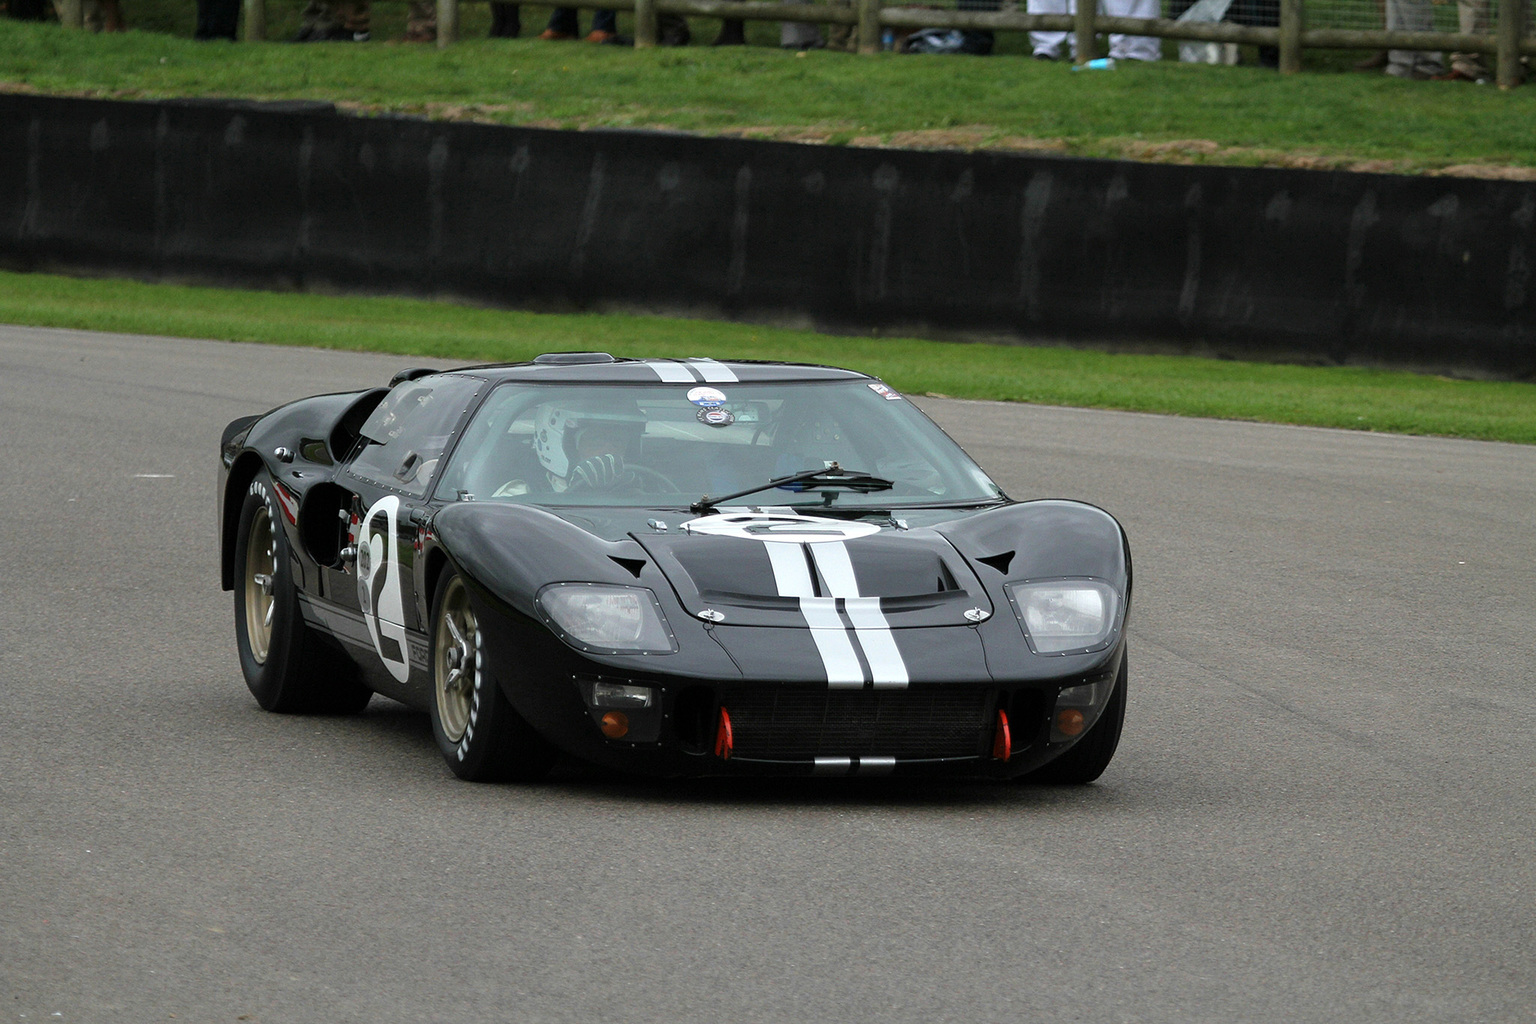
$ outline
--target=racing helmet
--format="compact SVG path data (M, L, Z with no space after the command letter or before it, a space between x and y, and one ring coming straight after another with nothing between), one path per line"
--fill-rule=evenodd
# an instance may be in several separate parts
M561 478L569 477L572 467L578 460L579 443L583 432L595 425L610 425L622 430L624 439L620 449L627 450L643 431L646 420L638 406L631 400L607 400L590 396L569 398L540 404L535 415L534 448L540 463L549 473Z

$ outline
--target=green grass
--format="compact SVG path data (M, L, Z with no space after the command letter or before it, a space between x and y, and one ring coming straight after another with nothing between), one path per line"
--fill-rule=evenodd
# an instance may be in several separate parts
M853 55L824 51L798 55L776 48L776 23L751 23L757 47L709 48L714 23L696 18L693 47L651 50L534 41L546 8L524 9L524 39L485 40L485 5L466 4L464 42L442 51L422 44L201 44L188 40L193 4L179 0L123 0L131 24L162 29L111 36L69 32L52 25L0 22L0 89L123 98L221 95L332 100L364 112L399 112L567 128L661 126L703 133L749 133L833 143L998 147L1042 145L1069 154L1216 163L1351 167L1412 172L1477 163L1536 168L1529 130L1536 121L1536 88L1506 92L1460 83L1412 82L1336 70L1358 55L1325 53L1309 59L1318 70L1286 77L1254 67L1123 63L1113 72L1074 73L1066 65L1029 60L1020 33L1001 35L1002 55L986 58ZM376 39L398 33L404 4L375 4ZM271 4L274 38L297 28L297 4Z
M0 322L417 355L466 362L522 360L550 350L599 349L618 354L800 360L849 366L878 375L902 391L928 394L1508 441L1536 444L1536 384L1455 380L1400 372L1262 364L1178 357L1109 354L1064 348L954 344L902 338L829 337L811 332L658 317L533 314L404 299L339 297L150 285L118 280L83 280L38 274L0 273Z

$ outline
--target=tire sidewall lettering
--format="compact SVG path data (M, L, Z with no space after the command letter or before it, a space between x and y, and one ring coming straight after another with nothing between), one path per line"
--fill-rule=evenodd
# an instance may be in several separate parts
M475 729L478 722L484 685L484 673L482 667L482 653L480 633L477 627L475 637L476 652L475 657L475 672L469 719L464 733L457 745L457 757L462 762L469 756L473 741Z

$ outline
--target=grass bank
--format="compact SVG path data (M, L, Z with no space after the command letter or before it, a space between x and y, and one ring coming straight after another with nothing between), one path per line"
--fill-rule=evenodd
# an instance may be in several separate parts
M0 57L0 89L120 98L222 96L330 100L362 113L399 113L562 128L651 127L839 144L1046 150L1076 155L1184 162L1315 167L1536 178L1536 149L1530 145L1536 87L1505 93L1464 83L1414 82L1343 71L1358 54L1314 54L1309 72L1291 77L1254 67L1124 62L1114 71L1075 73L1065 64L1030 60L1022 34L1002 34L999 55L984 58L787 52L776 48L777 23L751 23L757 47L707 47L716 23L695 19L696 46L651 50L534 40L546 8L524 8L524 39L485 40L486 5L466 4L465 42L448 49L389 43L197 43L188 38L194 5L177 0L123 0L131 24L159 29L112 36L65 31L56 26L5 21ZM376 4L375 40L398 32L404 4ZM274 37L296 29L298 4L272 4Z
M1536 443L1536 384L1455 380L1399 372L1261 364L1180 357L1109 354L1065 348L950 344L907 338L831 337L810 332L736 324L642 316L532 314L413 300L254 292L0 273L0 322L429 356L466 362L523 360L550 350L599 349L617 354L799 360L849 366L880 376L899 389L913 393L1532 443Z

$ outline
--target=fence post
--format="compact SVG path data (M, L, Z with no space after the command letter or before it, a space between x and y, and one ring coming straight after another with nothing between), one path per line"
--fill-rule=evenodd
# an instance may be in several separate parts
M1075 63L1081 65L1097 57L1097 50L1095 27L1098 0L1076 0L1074 11L1075 17L1075 42L1076 52Z
M1302 62L1301 36L1304 26L1304 13L1303 0L1281 0L1279 14L1279 59L1278 70L1283 74L1294 74L1301 71Z
M58 11L60 22L63 27L79 29L83 28L84 22L83 0L61 0Z
M1508 90L1520 85L1523 79L1519 49L1523 27L1525 0L1501 0L1498 6L1496 33L1496 83L1499 89Z
M244 40L248 42L260 42L266 39L266 9L265 0L243 0L245 20L243 35Z
M657 46L658 20L655 0L634 0L634 45L636 49L651 48Z
M858 0L857 52L861 54L871 54L881 51L881 30L879 22L879 15L881 0Z

